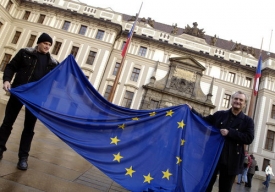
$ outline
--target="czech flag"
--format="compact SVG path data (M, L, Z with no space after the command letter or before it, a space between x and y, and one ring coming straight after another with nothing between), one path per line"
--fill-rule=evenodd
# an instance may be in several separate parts
M130 43L131 39L133 35L137 20L138 19L136 19L129 33L128 34L127 40L125 45L124 46L121 54L123 58L125 56L128 48L128 46Z
M262 61L262 57L260 54L260 56L257 67L256 72L254 79L254 89L253 87L254 92L254 96L256 96L258 92L259 88L259 82L261 75Z

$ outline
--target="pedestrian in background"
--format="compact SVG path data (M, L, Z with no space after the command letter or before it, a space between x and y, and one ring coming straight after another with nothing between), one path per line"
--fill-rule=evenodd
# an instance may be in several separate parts
M269 187L270 177L270 175L273 175L274 177L274 174L272 170L271 164L269 163L265 170L266 176L266 180L267 181L263 182L263 185L267 186L265 187L268 188Z
M248 170L247 177L247 185L246 183L245 187L251 188L252 184L252 179L254 175L256 170L256 166L258 166L254 156L252 154L250 155L251 159L251 163L250 166Z

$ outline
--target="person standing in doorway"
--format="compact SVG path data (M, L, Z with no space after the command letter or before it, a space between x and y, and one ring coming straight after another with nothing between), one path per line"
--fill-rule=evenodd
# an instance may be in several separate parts
M245 154L244 145L248 145L251 144L254 138L254 124L253 120L242 112L243 108L245 107L247 102L247 97L242 91L238 91L231 96L231 109L223 111L218 111L211 115L204 117L193 109L190 105L188 105L192 112L200 116L209 123L220 130L221 135L223 136L225 140L219 160L209 184L205 192L211 192L219 172L219 192L230 192L234 183L236 175L242 173L243 169L243 165Z
M19 51L12 59L7 65L4 71L3 78L3 88L7 93L11 87L15 87L31 82L37 81L43 77L58 65L58 61L57 61L50 55L49 50L52 44L52 39L47 33L42 33L38 39L36 48L24 48L19 50ZM21 137L18 156L19 160L17 166L17 168L21 170L25 170L29 167L27 162L31 145L32 140L34 135L34 129L37 118L27 109L25 109L25 115L24 126ZM0 128L0 159L4 158L3 157L3 152L7 150L6 143L11 133L12 127L23 105L15 96L11 95L6 106L5 115L3 122ZM11 82L14 76L14 79L12 83Z

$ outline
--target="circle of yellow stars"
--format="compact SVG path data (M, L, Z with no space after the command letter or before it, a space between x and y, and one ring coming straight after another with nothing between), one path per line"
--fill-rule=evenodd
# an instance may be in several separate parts
M130 175L128 176L133 177L133 175L136 171L133 168L133 166L128 167L130 168L125 168L126 170L126 174L124 175ZM162 179L166 179L169 180L172 175L173 174L169 172L169 169L165 170L167 171L162 171L163 176ZM148 175L143 175L144 179L144 183L149 183L154 179L149 172ZM113 154L114 158L113 161L117 161L119 164L123 156L122 157L119 151L117 154ZM118 137L116 136L112 138L111 139L111 143L109 144L113 144L118 145L118 142L120 142L120 139L116 138ZM180 122L177 122L178 126L179 129L183 129L185 125L185 124L182 119ZM175 113L171 110L167 111L165 116L168 116L173 117L171 116ZM181 158L177 156L176 159L176 164L180 165L182 161L182 159ZM122 125L118 125L118 129L119 128L124 130L126 126L125 124L120 124ZM181 139L181 141L180 145L183 146L185 142L185 140L184 139ZM148 114L151 116L155 116L156 114L156 112L152 112ZM137 121L140 119L137 117L132 118L133 121Z

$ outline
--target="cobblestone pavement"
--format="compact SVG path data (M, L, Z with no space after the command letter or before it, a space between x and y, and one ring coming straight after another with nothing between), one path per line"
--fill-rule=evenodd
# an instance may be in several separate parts
M36 125L35 132L29 159L29 169L26 171L21 171L16 168L18 158L17 155L22 128L24 111L21 111L16 121L11 135L8 141L7 146L8 150L4 153L4 157L0 162L0 192L36 192L40 191L59 192L73 192L77 191L82 192L94 192L98 191L105 192L124 192L128 191L113 181L95 167L80 156L46 128L38 121ZM262 187L261 180L255 179L253 181L253 188L249 189L241 185L234 184L232 192L244 192L248 191L252 192L261 191L267 191L267 190ZM4 113L5 105L0 103L0 123L2 121ZM272 183L268 191L271 191L275 191L275 187ZM217 184L216 182L213 192L218 192Z

